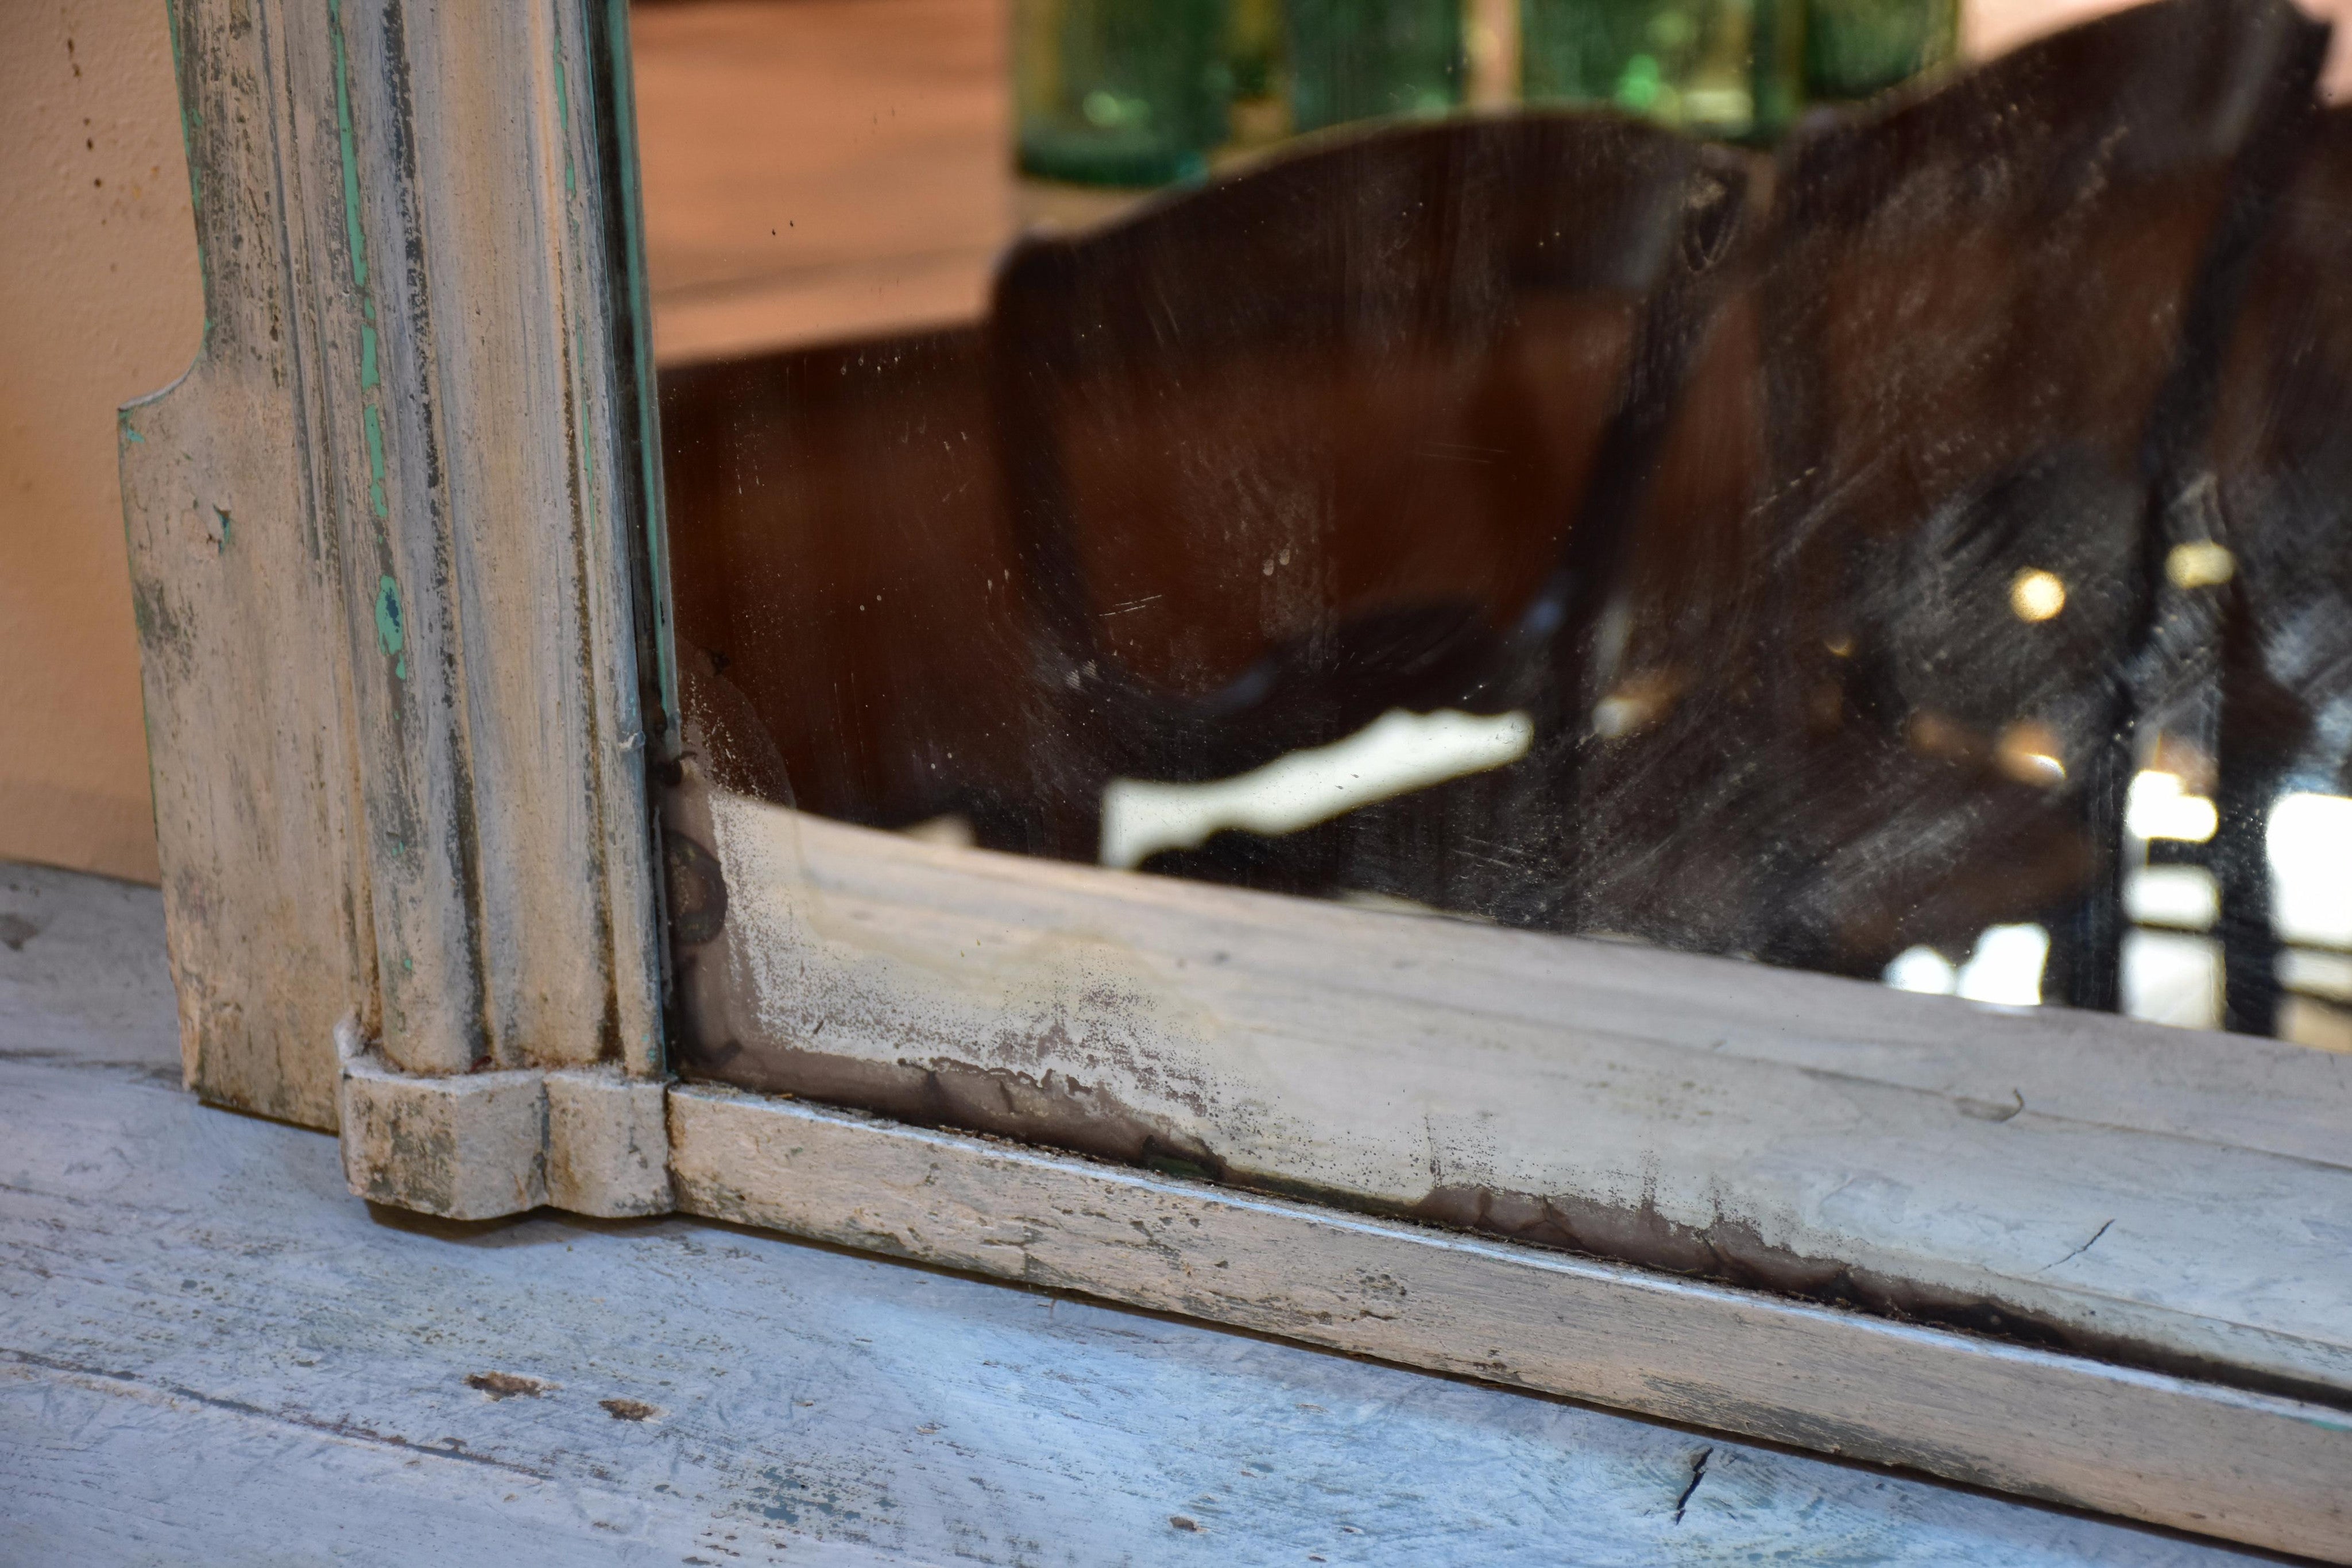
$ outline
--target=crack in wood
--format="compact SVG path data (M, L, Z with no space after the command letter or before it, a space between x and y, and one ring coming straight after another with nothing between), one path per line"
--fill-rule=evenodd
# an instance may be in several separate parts
M551 1472L494 1458L463 1451L462 1448L438 1447L384 1433L349 1419L328 1420L298 1411L273 1409L242 1400L211 1395L179 1385L149 1380L130 1373L83 1364L9 1347L0 1347L0 1357L20 1365L123 1387L125 1391L175 1399L346 1440L395 1449L420 1456L448 1459L543 1480L553 1479Z
M2045 1273L2085 1253L2105 1235L2116 1222L2111 1217L2102 1224L2090 1239L2057 1260L2044 1267L2040 1272Z
M1689 1478L1675 1501L1673 1515L1673 1522L1679 1527L1683 1522L1687 1504L1703 1481L1714 1449L1712 1445L1700 1449L1692 1460Z

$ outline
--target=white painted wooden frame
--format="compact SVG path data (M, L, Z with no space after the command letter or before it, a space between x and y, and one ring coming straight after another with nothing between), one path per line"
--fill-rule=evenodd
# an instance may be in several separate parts
M173 17L209 313L204 355L177 386L122 411L121 444L168 915L188 1081L207 1100L340 1131L355 1192L458 1218L554 1205L605 1216L681 1208L1874 1460L2337 1562L2352 1562L2352 1058L2061 1013L2013 1014L1735 964L940 849L802 817L722 789L672 697L620 0L183 0ZM677 773L660 827L698 911L673 999L797 1053L794 1087L865 1111L667 1080L661 897L650 762Z

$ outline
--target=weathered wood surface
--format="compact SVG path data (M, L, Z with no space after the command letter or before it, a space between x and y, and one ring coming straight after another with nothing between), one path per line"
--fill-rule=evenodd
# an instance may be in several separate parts
M679 1218L603 1224L543 1215L488 1227L422 1226L372 1213L343 1193L331 1140L199 1106L181 1091L157 897L147 890L24 867L1 869L0 1048L0 1561L89 1564L328 1560L358 1563L779 1562L1599 1563L1747 1561L2034 1568L2180 1568L2251 1560L2207 1544L1565 1405ZM494 1372L549 1385L500 1398L466 1382ZM609 1416L605 1399L652 1406L640 1421Z
M648 475L639 461L642 338L626 267L628 174L595 130L617 90L603 6L412 8L373 0L283 8L201 0L173 12L211 325L199 365L177 387L123 413L124 482L157 779L159 843L171 897L192 1082L215 1100L324 1126L333 1122L334 1024L350 1016L407 1071L659 1061L659 975L645 761L659 737L660 677L639 667Z
M692 1212L1251 1328L1362 1354L1737 1431L2265 1546L2352 1562L2352 1414L1893 1323L1588 1260L1309 1207L722 1088L671 1093L672 1148L682 1207Z
M281 68L261 30L229 26L225 6L180 5L172 17L207 314L203 351L182 380L120 413L121 465L165 907L170 914L187 1081L208 1098L316 1126L334 1125L334 1024L348 1014L375 1028L375 953L364 866L339 532L322 514L320 477L305 446L319 395L297 352L282 209L280 127L265 110Z
M369 1201L453 1220L495 1219L549 1206L577 1215L613 1218L667 1213L674 1207L669 1176L665 1082L625 1074L618 1067L521 1070L433 1076L398 1073L346 1030L339 1095L339 1139L348 1188Z
M641 525L622 268L607 231L615 202L594 130L603 95L593 34L604 12L581 0L544 7L417 7L351 0L281 17L287 98L249 108L286 122L286 226L306 372L320 388L322 419L308 439L342 549L385 1054L412 1072L659 1058L658 991L644 766L653 717L640 710L630 535Z
M1725 960L1380 913L922 844L710 790L673 800L678 831L713 847L727 881L725 926L680 960L681 986L700 1040L765 1044L766 1082L752 1051L714 1067L734 1082L1046 1142L1131 1163L1168 1155L1247 1179L1658 1267L1871 1302L1917 1318L2008 1326L2141 1361L2343 1397L2352 1380L2352 1059L2269 1040L2176 1030L2071 1011L2011 1011Z

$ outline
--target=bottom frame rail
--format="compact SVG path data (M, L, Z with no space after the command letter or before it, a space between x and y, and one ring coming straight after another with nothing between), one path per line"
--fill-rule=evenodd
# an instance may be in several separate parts
M675 1086L668 1096L671 1169L678 1207L691 1213L1274 1334L1312 1345L1579 1399L2327 1561L2352 1564L2352 1412L1540 1250L1174 1179L1067 1155L719 1087Z

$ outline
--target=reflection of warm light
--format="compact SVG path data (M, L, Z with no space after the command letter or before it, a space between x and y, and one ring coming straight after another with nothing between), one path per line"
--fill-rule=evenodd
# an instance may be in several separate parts
M1834 656L1842 659L1851 655L1854 643L1850 635L1842 634L1826 640L1824 645L1827 651Z
M2179 544L2168 552L2166 566L2167 578L2177 587L2185 591L2227 583L2234 574L2234 557L2225 547L2209 540Z
M1967 728L1949 717L1930 709L1921 709L1912 713L1906 724L1906 739L1911 749L1921 755L1957 759L1968 758L1976 753L1981 743Z
M2067 774L2060 756L2061 747L2055 732L2050 726L2035 719L2013 723L2003 730L1995 747L1995 761L2003 774L2019 782L2048 788L2063 782Z
M2174 731L2160 732L2146 765L2153 770L2179 776L2185 793L2195 795L2211 795L2218 777L2215 760L2200 745Z
M1604 739L1622 738L1643 727L1648 710L1646 706L1632 698L1612 695L1596 704L1591 719L1593 732Z
M1977 1001L2016 1006L2038 1005L2049 944L2047 930L2036 924L1993 926L1981 933L1967 963L1957 968L1934 948L1920 945L1906 951L1890 963L1881 977L1890 987L1924 994L1956 995Z
M2011 604L2013 612L2020 619L2032 622L2047 622L2062 612L2066 601L2066 589L2063 580L2049 571L2031 569L2020 572L2011 583Z
M2210 841L2218 828L2218 812L2210 799L2184 793L2183 780L2174 773L2146 769L2134 776L2127 797L2126 824L2127 832L2142 840L2165 839L2200 842Z
M1533 737L1533 721L1520 711L1492 717L1448 710L1421 716L1395 708L1353 736L1325 747L1291 752L1251 772L1213 782L1188 784L1113 779L1102 795L1100 860L1105 866L1133 867L1162 850L1197 847L1220 830L1234 828L1272 836L1291 832L1367 805L1456 778L1504 766L1525 755Z
M1684 683L1673 671L1654 671L1628 678L1595 705L1591 716L1593 733L1604 739L1622 738L1643 730L1664 717L1670 710Z
M976 832L971 818L961 813L948 813L897 830L903 835L940 846L956 848L971 848L976 844Z
M2273 917L2279 934L2287 940L2335 946L2352 946L2352 799L2298 792L2283 797L2273 806L2268 821L2267 850L2274 884Z

